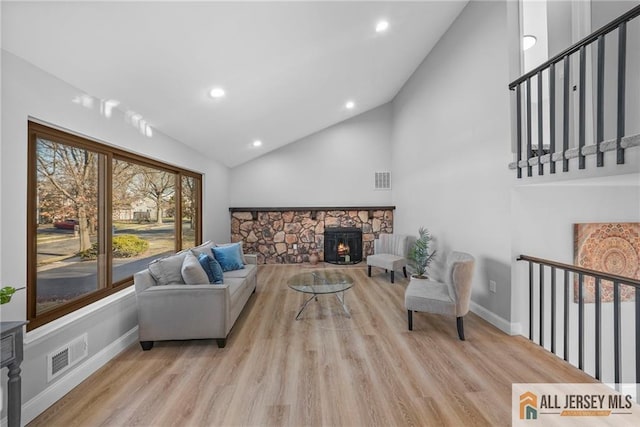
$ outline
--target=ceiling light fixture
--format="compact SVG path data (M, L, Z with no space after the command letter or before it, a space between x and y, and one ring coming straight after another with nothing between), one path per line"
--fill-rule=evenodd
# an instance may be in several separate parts
M523 52L529 49L535 45L537 41L536 37L532 35L524 35L522 41Z
M219 87L217 87L210 90L209 94L212 98L216 99L224 97L226 93L225 94L225 90Z
M350 110L354 108L355 107L355 103L352 101L347 101L345 105L346 108Z
M389 25L388 21L384 20L382 20L377 23L375 28L376 32L380 33L385 31L388 29Z
M258 140L254 140L252 144L254 147L258 147L262 146L262 141Z

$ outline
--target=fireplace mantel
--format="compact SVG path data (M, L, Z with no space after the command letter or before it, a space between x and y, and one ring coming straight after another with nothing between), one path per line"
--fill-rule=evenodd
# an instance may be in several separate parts
M369 219L373 218L373 212L377 210L395 210L395 206L325 206L323 207L230 207L229 209L230 213L239 212L250 212L254 221L255 219L256 221L258 212L286 212L290 211L297 212L301 211L306 212L311 211L311 219L315 219L317 211L368 211Z

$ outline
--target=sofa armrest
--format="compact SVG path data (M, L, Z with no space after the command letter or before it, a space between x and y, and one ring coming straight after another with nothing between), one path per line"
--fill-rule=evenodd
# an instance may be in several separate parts
M256 265L258 264L257 259L257 254L244 254L244 257L247 264L251 264Z
M194 285L174 284L176 285L152 286L136 294L138 309L139 333L140 341L149 341L173 339L225 338L231 326L230 321L230 298L228 285L212 285L208 284Z
M142 292L147 289L151 287L156 285L155 280L148 269L147 269L134 273L134 282L135 292L138 293Z

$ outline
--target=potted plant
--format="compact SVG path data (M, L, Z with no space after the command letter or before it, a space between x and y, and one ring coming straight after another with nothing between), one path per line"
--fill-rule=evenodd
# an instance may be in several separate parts
M10 303L12 295L18 290L16 288L9 286L5 286L0 289L0 304Z
M429 243L431 242L432 238L428 230L423 227L419 227L419 237L409 251L409 260L415 271L412 277L420 279L425 279L427 278L426 274L428 266L432 261L436 253L435 250L429 253Z

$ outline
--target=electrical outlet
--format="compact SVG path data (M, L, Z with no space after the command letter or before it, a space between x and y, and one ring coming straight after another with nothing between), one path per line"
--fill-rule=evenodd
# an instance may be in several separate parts
M293 249L296 250L297 250L297 246L299 246L297 244L293 244Z
M496 293L496 288L497 286L495 281L491 280L489 282L489 288L490 292Z

